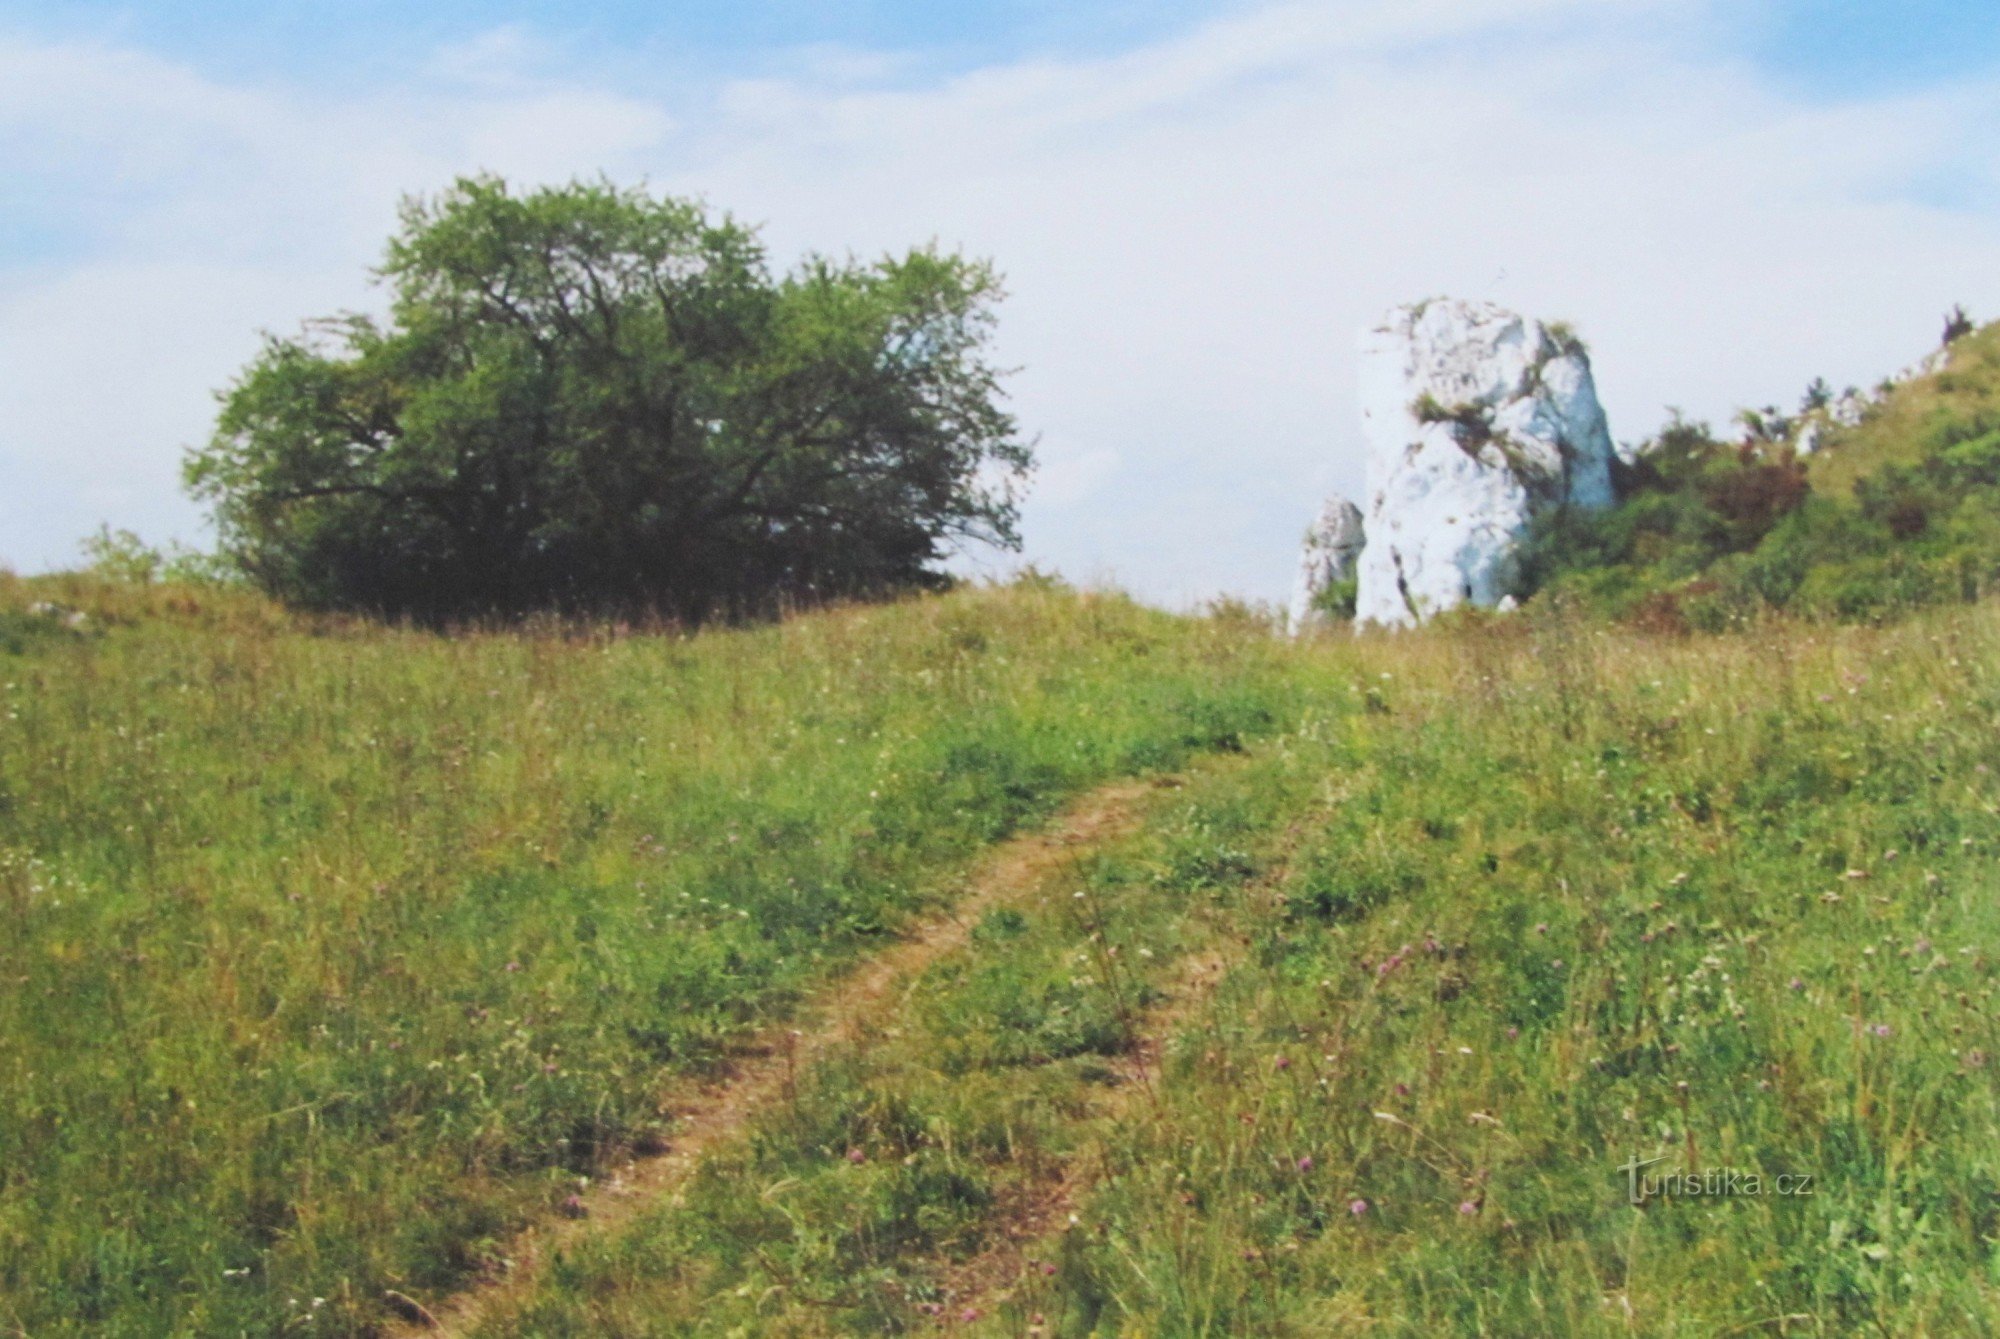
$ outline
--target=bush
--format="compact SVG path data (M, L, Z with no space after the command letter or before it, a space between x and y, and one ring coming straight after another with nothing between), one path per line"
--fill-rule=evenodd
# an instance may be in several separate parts
M1617 606L1620 614L1651 593L1699 576L1724 556L1752 550L1804 503L1809 491L1804 470L1790 449L1756 442L1728 443L1716 439L1705 426L1677 419L1637 453L1634 463L1616 471L1622 503L1606 512L1587 513L1564 509L1547 514L1535 525L1522 551L1522 595L1530 595L1552 583L1583 591L1593 582L1562 579L1576 573L1624 569L1624 578L1598 582L1592 604Z
M1341 580L1330 582L1315 594L1312 601L1312 607L1333 623L1340 624L1353 620L1358 604L1358 575Z
M2000 576L2000 421L1990 414L1937 417L1912 458L1886 460L1856 482L1852 500L1814 494L1796 456L1783 443L1722 443L1701 427L1675 420L1621 472L1624 499L1613 510L1593 514L1558 512L1541 519L1522 548L1525 593L1574 598L1597 613L1665 631L1716 630L1743 625L1767 610L1789 610L1850 621L1875 621L1928 605L1979 598Z
M215 437L186 466L191 489L213 503L226 552L265 589L293 603L438 620L545 610L657 614L690 621L945 583L934 564L958 541L1015 544L1015 491L1032 458L999 405L999 372L984 358L1000 284L988 265L927 249L865 265L811 256L784 278L772 276L755 232L689 202L585 183L515 195L500 180L465 179L435 200L409 202L382 272L394 295L388 321L345 314L268 345L225 395Z

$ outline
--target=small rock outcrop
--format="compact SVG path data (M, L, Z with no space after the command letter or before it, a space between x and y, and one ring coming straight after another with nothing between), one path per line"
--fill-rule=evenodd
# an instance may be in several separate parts
M1532 322L1492 304L1438 300L1400 307L1362 340L1361 383L1368 487L1356 622L1406 627L1464 603L1494 608L1511 592L1516 548L1536 516L1554 507L1604 508L1615 501L1611 466L1618 454L1597 396L1586 350L1565 327Z
M1329 589L1354 580L1364 544L1364 522L1360 510L1344 497L1334 496L1327 499L1316 521L1306 534L1289 610L1288 627L1295 636L1327 626L1332 620L1321 598Z
M1857 427L1865 417L1869 402L1858 390L1850 389L1822 405L1807 409L1792 426L1792 444L1797 454L1802 456L1814 454L1839 430Z

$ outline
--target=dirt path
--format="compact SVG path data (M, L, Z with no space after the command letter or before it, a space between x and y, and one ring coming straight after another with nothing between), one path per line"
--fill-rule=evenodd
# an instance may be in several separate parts
M802 1008L789 1026L769 1029L745 1044L728 1073L703 1087L690 1087L678 1103L678 1133L665 1152L633 1162L601 1181L584 1196L576 1218L534 1226L519 1236L507 1253L514 1265L507 1274L431 1305L392 1292L385 1302L400 1318L387 1333L397 1336L463 1336L503 1303L520 1300L534 1285L545 1261L579 1239L613 1232L644 1210L681 1190L706 1153L740 1133L755 1115L789 1097L796 1076L829 1050L857 1040L869 1018L880 1014L895 988L913 983L929 965L967 943L971 929L989 909L1026 896L1081 850L1126 834L1138 825L1143 797L1167 782L1127 781L1100 788L1079 799L1045 829L1007 841L987 854L969 876L966 893L943 915L918 925L905 939L825 987ZM1142 1079L1152 1062L1143 1048L1134 1059Z
M1087 1190L1103 1176L1102 1158L1094 1153L1065 1160L1050 1180L1021 1192L1002 1208L990 1247L955 1267L939 1280L939 1293L950 1315L965 1310L986 1314L1006 1300L1023 1281L1031 1278L1034 1256L1043 1255ZM1115 1082L1094 1086L1088 1119L1096 1124L1117 1123L1157 1100L1165 1042L1206 1002L1240 957L1240 944L1231 943L1184 958L1162 1001L1134 1020L1135 1044L1113 1067Z
M1076 1205L1105 1172L1100 1151L1066 1161L1054 1178L1008 1205L992 1246L956 1267L940 1283L950 1314L990 1315L1024 1287L1036 1283L1035 1257L1048 1258ZM1248 940L1223 932L1215 934L1212 947L1185 957L1160 1001L1135 1020L1136 1045L1118 1064L1119 1082L1099 1088L1089 1118L1101 1128L1129 1119L1158 1098L1165 1044L1211 1000L1217 989L1241 959ZM1308 826L1297 822L1286 831L1270 865L1246 892L1247 907L1277 897L1286 879L1292 855Z

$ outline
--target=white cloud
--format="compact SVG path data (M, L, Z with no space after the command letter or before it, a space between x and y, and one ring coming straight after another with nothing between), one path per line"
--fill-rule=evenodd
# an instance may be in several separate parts
M1072 509L1094 502L1101 505L1105 502L1101 486L1116 474L1121 458L1117 451L1102 446L1073 454L1065 453L1043 461L1036 474L1033 491L1038 505L1045 508Z
M95 520L184 531L193 513L171 493L176 444L201 436L209 392L250 352L252 330L367 300L359 276L388 229L396 196L481 166L537 180L605 170L706 196L762 221L781 256L810 246L871 252L933 237L997 257L1011 279L1002 355L1023 365L1014 408L1041 438L1044 467L1027 515L1028 556L1085 577L1111 572L1153 598L1182 601L1223 589L1275 597L1288 581L1296 538L1325 487L1359 485L1350 361L1354 332L1391 302L1438 291L1490 297L1577 322L1596 349L1600 383L1621 436L1650 431L1670 404L1719 419L1739 404L1794 395L1812 375L1867 383L1919 352L1950 301L2000 311L2000 218L1923 203L1941 178L1991 200L2000 152L1986 140L2000 86L1962 85L1864 102L1816 105L1784 92L1730 53L1699 4L1594 0L1426 0L1421 4L1273 5L1107 59L1025 61L928 81L898 53L802 51L782 75L645 97L534 65L534 44L516 30L439 58L454 73L426 90L335 100L221 86L139 53L65 48L66 72L23 93L5 77L55 57L1 44L0 145L70 145L80 183L109 162L139 185L106 198L119 226L105 253L0 282L0 469L30 485L0 484L0 556L26 565L61 559ZM107 507L106 475L129 478L130 501Z
M601 169L630 177L673 131L673 121L659 105L606 90L507 74L507 63L526 60L517 38L507 35L448 58L459 84L340 102L293 91L225 86L140 51L0 41L0 167L35 177L43 209L79 235L102 237L79 258L58 257L0 272L0 559L26 569L73 561L78 541L105 521L157 538L198 536L201 518L177 485L182 448L206 436L213 395L255 351L260 330L290 330L307 317L380 302L367 280L404 193L435 189L463 171L492 170L523 179L557 179Z

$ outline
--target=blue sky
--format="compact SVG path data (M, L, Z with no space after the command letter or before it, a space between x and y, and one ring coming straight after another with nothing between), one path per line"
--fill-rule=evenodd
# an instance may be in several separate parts
M1614 432L1640 437L1673 406L1708 417L1793 395L1813 376L1868 384L1923 352L1948 304L2000 316L2000 31L1987 0L1068 0L556 4L552 0L142 5L0 1L0 563L31 570L65 562L100 521L200 543L203 519L175 481L181 449L207 433L215 391L254 350L258 332L378 299L365 278L402 196L487 168L524 183L600 173L706 197L762 224L781 261L811 247L871 252L934 238L997 258L1013 288L1001 331L1022 422L1041 436L1043 469L1026 517L1028 558L1173 604L1222 592L1281 597L1296 538L1323 492L1361 487L1352 354L1355 333L1391 302L1447 291L1575 321L1592 340Z
M926 53L933 61L960 68L1037 53L1097 54L1180 30L1199 20L1250 7L1207 0L887 0L831 4L821 0L739 0L735 4L625 0L581 6L556 0L432 0L417 6L398 0L332 0L328 3L214 2L148 6L97 0L80 3L0 2L0 25L47 35L112 37L189 60L217 73L269 79L385 79L408 73L412 56L508 25L525 25L581 51L642 51L666 58L677 52L694 65L719 59L749 68L781 51L818 43ZM2000 63L2000 23L1986 0L1751 0L1714 6L1717 21L1736 27L1745 56L1823 92L1871 90L1966 75Z
M1227 9L1209 0L1006 0L1002 3L943 3L896 0L842 4L795 0L748 0L742 3L645 3L629 0L581 6L550 0L435 0L422 6L386 0L336 0L328 4L231 2L149 6L114 3L26 4L0 3L0 21L48 34L108 35L201 63L206 69L243 77L324 80L400 78L429 51L506 26L528 27L586 60L614 53L621 68L639 63L691 72L717 68L752 69L797 47L819 44L922 53L933 66L964 68L1035 53L1099 53L1166 33Z
M1750 19L1751 52L1759 61L1822 92L1835 95L1899 87L1976 74L2000 62L2000 20L1986 0L1790 0Z

